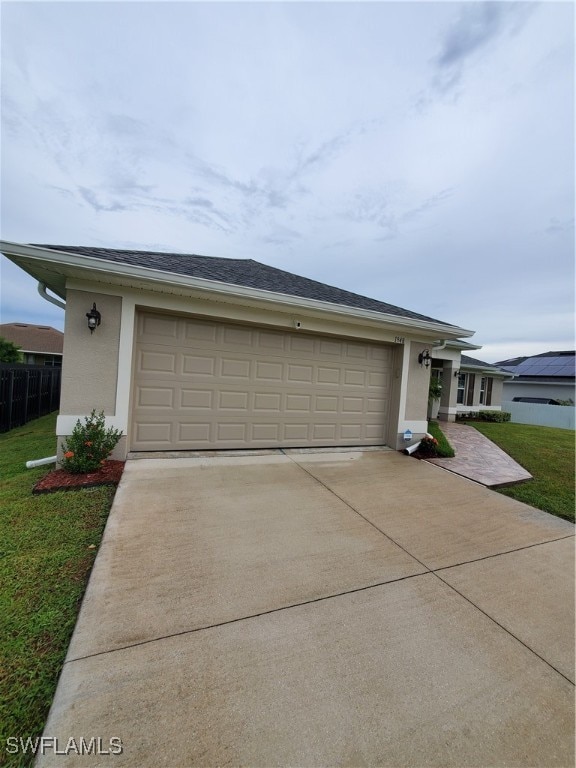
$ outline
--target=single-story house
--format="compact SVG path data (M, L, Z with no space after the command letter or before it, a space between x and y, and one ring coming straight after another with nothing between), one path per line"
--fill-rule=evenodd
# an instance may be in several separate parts
M467 342L460 340L454 342L448 341L443 348L434 349L431 376L437 379L442 388L442 394L439 406L439 419L452 420L456 415L473 413L483 410L500 410L503 397L503 385L514 376L499 367L464 354L464 350L468 351L482 348Z
M1 243L0 251L38 281L41 294L65 307L64 361L60 411L56 426L59 437L69 436L76 422L95 409L105 411L107 424L122 430L124 435L114 455L122 458L130 451L150 451L364 445L386 445L399 449L419 439L428 430L427 411L431 364L447 357L443 365L445 380L441 418L455 419L459 380L452 373L460 368L460 352L474 332L418 313L343 290L251 260L88 247Z
M64 335L61 331L49 326L18 322L12 323L0 324L0 337L18 346L22 357L22 363L30 365L40 365L56 367L62 367Z
M542 402L576 400L575 393L576 378L575 355L574 349L569 351L552 351L532 356L525 356L501 361L496 365L513 374L514 378L506 381L504 387L503 400L509 401Z

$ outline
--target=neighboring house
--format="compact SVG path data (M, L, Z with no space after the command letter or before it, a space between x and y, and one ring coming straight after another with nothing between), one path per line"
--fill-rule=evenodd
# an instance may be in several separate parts
M114 455L122 458L129 451L146 451L360 445L387 445L397 449L419 439L427 430L427 402L433 349L455 344L444 367L446 402L443 418L454 419L458 389L453 371L460 367L460 350L470 346L458 339L474 335L472 331L250 260L97 248L1 243L0 251L38 281L44 295L47 288L63 300L66 308L62 393L56 433L61 437L71 434L74 424L95 409L105 411L108 425L121 429L125 434ZM92 331L87 316L92 314Z
M447 342L444 348L432 349L432 376L437 378L442 387L442 394L439 411L439 418L445 420L453 420L458 413L471 413L483 410L500 410L503 397L503 386L506 381L512 378L512 374L495 365L490 364L464 354L462 352L482 348L460 340L455 342Z
M499 362L497 365L514 374L514 380L505 381L503 399L507 401L533 402L548 403L552 401L559 401L576 400L575 393L576 376L575 371L575 351L552 351L528 357L519 357Z
M41 365L58 367L62 366L64 335L61 331L48 326L25 323L0 324L0 336L19 347L23 363L31 365Z

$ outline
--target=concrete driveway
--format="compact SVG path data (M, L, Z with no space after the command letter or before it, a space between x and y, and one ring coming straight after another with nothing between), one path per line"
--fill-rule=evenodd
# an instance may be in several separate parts
M388 450L314 453L293 451L244 456L129 461L115 500L45 731L63 752L69 739L100 737L97 756L57 755L48 747L38 766L402 766L572 766L574 762L574 526L428 464ZM103 754L117 751L113 737L122 741L122 754Z

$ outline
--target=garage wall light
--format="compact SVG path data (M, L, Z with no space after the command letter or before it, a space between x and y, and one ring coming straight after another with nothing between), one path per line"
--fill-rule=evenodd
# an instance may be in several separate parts
M419 353L418 357L418 361L420 365L424 365L427 369L429 367L431 362L431 358L429 350L423 350L425 351Z
M88 326L92 335L96 327L98 327L101 323L101 315L97 308L94 302L91 311L85 314L88 321Z

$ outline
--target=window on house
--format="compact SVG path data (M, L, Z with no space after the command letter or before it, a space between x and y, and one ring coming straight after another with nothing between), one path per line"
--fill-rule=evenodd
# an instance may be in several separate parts
M458 377L457 396L457 404L464 404L468 377L467 374L459 373Z
M56 367L61 367L62 365L62 358L58 356L50 356L45 358L44 363L45 366Z
M486 386L487 378L482 376L480 384L480 401L479 399L480 404L486 404L485 402Z
M486 388L485 405L490 406L492 398L492 392L493 378L487 376L486 383Z
M442 385L442 381L443 369L441 368L432 368L431 373L431 378L432 380L436 380L438 384Z

